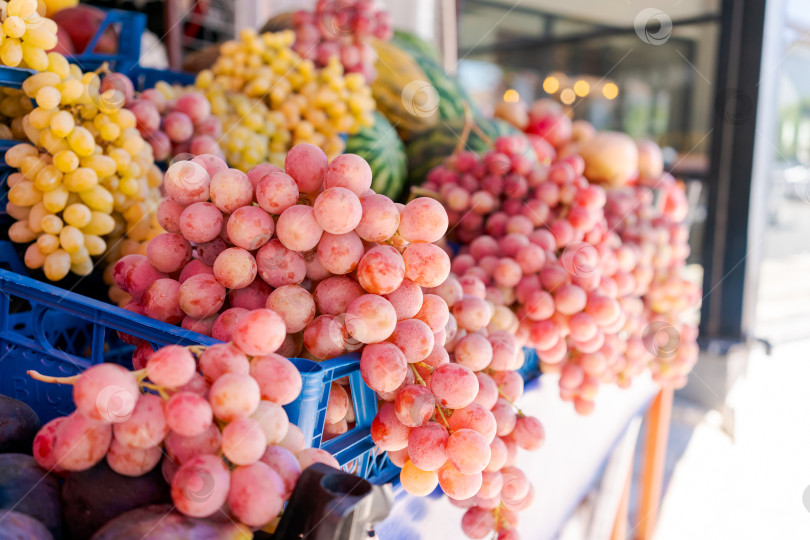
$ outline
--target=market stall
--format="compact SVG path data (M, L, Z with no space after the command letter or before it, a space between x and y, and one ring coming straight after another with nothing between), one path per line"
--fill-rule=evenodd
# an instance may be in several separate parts
M507 92L488 115L444 64L435 44L393 26L389 12L370 1L318 1L314 9L275 14L258 30L248 28L199 52L192 72L145 67L141 61L144 14L11 0L0 10L0 98L4 236L0 244L0 414L12 422L0 434L0 522L26 538L289 538L330 529L352 539L373 531L381 538L552 538L606 469L615 483L601 504L602 530L616 531L626 523L630 463L641 416L651 410L643 505L657 502L671 389L683 386L698 357L696 318L701 289L689 270L689 205L685 184L667 172L657 143L575 120L565 103L543 98L528 104ZM95 18L88 36L72 26L79 17Z

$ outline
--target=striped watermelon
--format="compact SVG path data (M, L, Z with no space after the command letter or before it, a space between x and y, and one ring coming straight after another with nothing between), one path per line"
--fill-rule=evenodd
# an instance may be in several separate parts
M345 152L360 155L369 163L373 174L372 188L375 192L383 194L395 200L400 195L405 183L407 172L407 162L404 144L397 134L396 130L388 120L380 113L375 111L373 126L363 128L357 133L348 137Z
M438 106L439 122L446 121L465 115L465 103L475 115L478 111L467 93L460 84L456 77L448 75L441 65L437 54L431 53L430 45L414 35L403 32L396 32L391 42L413 57L422 69L437 93L439 100Z
M394 34L391 41L395 43L399 47L413 56L420 55L431 59L439 63L440 59L438 48L434 44L430 43L414 34L403 30L394 30Z

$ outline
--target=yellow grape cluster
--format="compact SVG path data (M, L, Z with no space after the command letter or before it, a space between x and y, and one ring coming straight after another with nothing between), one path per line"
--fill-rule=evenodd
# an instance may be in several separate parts
M230 165L245 170L259 163L269 162L282 166L285 153L294 145L305 142L320 146L331 160L342 152L345 145L341 135L356 133L361 127L372 125L375 105L370 88L360 73L345 74L339 59L335 57L323 68L317 68L311 60L303 59L291 49L296 35L291 31L259 34L252 30L243 30L239 40L223 43L215 66L198 74L196 85L205 92L212 106L212 112L219 117L223 125L223 134L219 141Z
M54 21L45 17L37 11L38 4L36 0L14 0L6 1L0 0L0 61L4 65L12 67L26 67L38 71L46 71L49 64L46 51L55 47L57 43L57 26Z
M21 125L28 142L10 148L5 157L7 164L20 170L9 175L7 212L17 220L7 231L11 240L18 243L31 243L24 256L26 266L33 269L42 268L48 280L59 281L70 272L80 275L88 275L94 268L92 257L103 256L108 264L129 253L144 253L149 240L162 231L154 215L160 199L161 171L154 163L151 146L137 132L135 115L123 107L123 95L114 90L99 94L100 81L98 73L83 73L78 66L69 64L61 53L48 53L49 65L47 70L30 76L22 85L23 95L35 101L35 107L22 118Z
M21 140L26 138L25 133L22 127L22 118L34 108L30 98L25 95L22 90L10 88L0 88L0 139L8 139Z

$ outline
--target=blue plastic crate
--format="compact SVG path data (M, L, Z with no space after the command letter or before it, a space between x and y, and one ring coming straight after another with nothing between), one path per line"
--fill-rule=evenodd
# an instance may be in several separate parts
M84 71L97 69L102 63L107 62L113 71L127 72L137 65L140 57L141 49L141 39L146 29L147 18L145 14L136 12L111 9L106 11L106 15L95 35L86 48L86 52L79 53L68 57L71 62L80 65ZM106 30L111 27L118 30L118 51L114 54L108 54L93 52L100 39Z
M68 414L74 410L71 386L43 383L30 378L25 371L34 369L48 375L72 376L97 363L113 362L130 367L133 348L118 337L118 331L145 339L156 348L167 344L208 345L219 343L215 339L143 316L27 277L12 244L0 241L0 392L28 403L45 422L55 417ZM300 358L290 359L302 375L303 387L298 399L285 407L290 420L299 426L310 445L330 451L346 469L373 480L387 480L399 473L397 468L392 469L384 454L376 450L370 435L370 426L377 409L376 394L363 383L359 369L359 355L354 354L318 363ZM331 382L348 377L357 424L346 433L327 442L321 441Z
M196 76L194 73L170 70L152 68L135 65L129 71L125 72L133 82L134 88L138 91L142 91L149 88L153 88L157 82L162 81L175 85L189 86L194 84Z
M535 348L525 347L523 349L525 359L523 365L517 370L523 378L526 383L540 376L539 358Z
M100 362L114 362L130 367L133 348L118 338L118 331L144 339L156 348L169 344L192 345L208 345L219 343L215 339L168 324L34 280L22 274L24 270L11 244L0 241L0 262L5 268L0 268L0 393L22 400L31 405L44 422L73 411L72 387L38 382L25 375L27 370L34 369L49 375L70 376ZM285 407L290 417L311 419L317 416L323 389L324 369L320 364L304 359L291 359L302 375L303 389L298 399ZM311 427L303 426L312 436L314 423L310 420Z

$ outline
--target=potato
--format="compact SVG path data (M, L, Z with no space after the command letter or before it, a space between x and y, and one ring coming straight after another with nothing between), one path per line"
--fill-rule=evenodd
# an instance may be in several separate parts
M123 513L145 505L170 502L170 492L159 467L140 477L128 477L115 473L108 465L105 460L89 470L71 473L65 482L62 492L62 510L64 515L70 517L65 524L65 534L71 538L89 538L107 522Z
M54 538L45 526L39 521L26 514L3 509L0 513L0 523L2 523L2 527L0 527L0 540L52 540Z
M50 475L43 469L39 467L32 456L14 453L0 455L0 508L7 509L13 508L15 512L29 515L42 523L56 539L61 538L61 526L62 522L59 501L60 483L57 477Z
M147 537L153 540L188 540L204 538L214 538L224 540L250 540L253 536L249 529L225 518L221 520L190 518L174 510L172 506L168 505L154 505L136 509L120 515L105 525L92 536L92 540L140 540Z
M4 395L0 395L0 453L11 453L32 454L33 439L41 426L40 419L31 407L21 401Z

